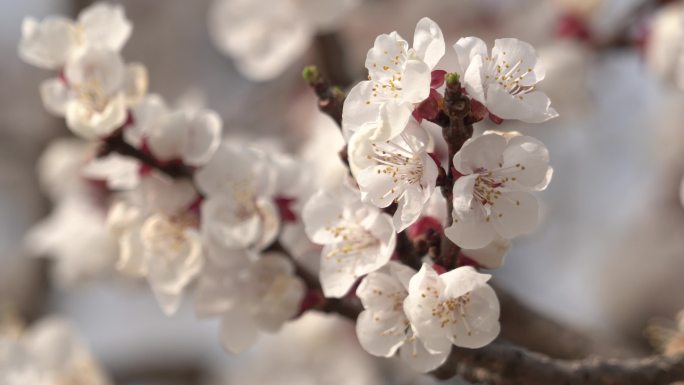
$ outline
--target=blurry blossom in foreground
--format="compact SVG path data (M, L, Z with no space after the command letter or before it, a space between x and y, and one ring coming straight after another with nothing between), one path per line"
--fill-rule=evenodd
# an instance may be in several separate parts
M46 318L34 324L31 328L24 330L19 326L0 329L0 384L5 385L107 385L111 384L88 350L65 321L58 318Z
M94 146L78 138L62 138L54 141L48 146L39 160L37 172L42 189L54 206L49 216L32 227L24 240L24 246L31 256L50 258L53 262L53 276L58 286L71 286L87 279L99 278L113 271L114 262L118 252L116 242L105 225L108 194L102 185L88 180L83 176L84 169L89 161L94 157L95 150Z
M312 313L307 313L296 322L288 324L276 335L265 337L252 349L245 353L245 362L239 361L234 367L230 367L228 379L234 384L288 385L366 385L381 384L382 380L373 359L364 353L356 341L352 325L334 316Z
M332 31L340 21L361 0L280 0L264 1L242 0L214 0L208 15L209 34L219 51L233 59L238 69L245 77L255 81L265 81L277 77L298 59L310 46L316 34Z

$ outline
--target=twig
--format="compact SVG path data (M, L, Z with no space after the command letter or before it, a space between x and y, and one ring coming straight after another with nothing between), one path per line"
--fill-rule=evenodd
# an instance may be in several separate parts
M341 129L342 125L342 114L344 102L346 96L342 90L338 87L333 86L323 77L315 66L309 66L304 69L302 74L305 81L309 84L316 94L319 100L318 105L320 110L330 116L337 124Z
M112 153L116 153L137 159L142 163L163 173L172 178L192 178L193 174L192 169L180 162L168 162L164 163L159 161L147 153L131 145L124 140L122 130L118 130L114 134L103 140L98 156L102 157Z

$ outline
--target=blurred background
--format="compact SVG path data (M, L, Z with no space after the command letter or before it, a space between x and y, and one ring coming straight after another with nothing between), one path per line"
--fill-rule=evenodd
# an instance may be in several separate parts
M222 9L229 0L120 1L135 29L123 52L125 59L147 65L151 90L175 105L205 105L222 115L225 135L267 142L291 152L313 153L338 135L333 124L317 114L314 95L301 79L302 66L315 63L338 84L347 86L365 77L364 55L377 35L395 30L410 41L416 21L427 15L442 27L448 44L464 36L479 36L490 44L498 37L516 37L534 44L548 71L543 86L561 117L538 126L505 122L499 129L518 130L543 140L549 148L556 175L548 190L542 195L544 221L535 235L516 240L503 268L493 272L496 281L529 306L575 328L642 354L650 349L642 330L653 317L671 318L684 307L684 213L678 192L684 171L684 81L684 5L677 1L631 0L378 0L338 1L330 18L325 8L309 14L296 6L291 21L276 3L307 3L295 0L264 1L278 13L279 23L269 23L264 8L243 5L244 14L231 14ZM54 203L35 170L54 161L38 159L53 139L70 136L62 120L51 116L43 108L37 87L49 75L20 61L17 51L23 17L59 14L75 17L90 0L28 0L1 2L0 11L0 301L29 322L55 313L68 321L114 384L423 384L433 380L401 371L393 362L372 359L357 346L353 327L333 317L312 315L290 325L278 336L264 338L250 352L236 357L223 352L218 342L216 321L197 321L189 303L173 318L164 317L146 286L117 279L105 234L83 234L58 221L49 229L59 232L60 253L69 254L69 240L91 235L98 240L81 246L79 259L64 263L26 234L54 211ZM77 265L90 255L98 263L84 267ZM325 352L332 342L340 347L336 356ZM478 129L498 128L482 123Z

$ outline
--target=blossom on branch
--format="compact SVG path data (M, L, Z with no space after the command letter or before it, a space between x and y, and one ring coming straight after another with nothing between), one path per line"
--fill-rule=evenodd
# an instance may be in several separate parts
M428 351L436 352L445 351L444 343L472 349L483 347L493 341L498 335L500 330L499 317L499 303L494 291L487 283L491 276L479 273L472 267L464 266L440 275L427 264L423 264L421 270L411 278L408 290L409 294L404 303L404 309L412 326Z
M429 134L411 117L404 131L393 139L381 142L370 141L374 131L366 129L356 132L350 139L348 147L350 169L360 187L362 199L382 209L394 203L398 204L393 220L397 232L404 230L418 218L434 190L438 173L437 166L426 150L430 141Z
M514 119L530 123L540 123L559 116L551 106L551 101L545 93L535 89L537 83L544 79L545 71L538 59L534 47L527 43L513 38L497 39L490 54L484 41L475 37L460 38L453 47L457 54L459 67L458 72L469 96L486 107L490 113L501 119Z
M251 255L232 255L231 263L222 265L211 262L207 263L199 279L194 300L196 311L202 317L221 316L221 342L226 350L237 353L251 346L257 339L261 331L272 333L277 332L285 322L296 315L305 292L305 286L301 279L295 276L293 263L278 253L269 253L261 256Z
M395 247L396 239L395 229L391 217L373 206L363 203L356 191L343 187L333 192L320 191L310 198L304 207L302 215L306 233L313 242L324 246L321 255L320 279L324 295L328 297L343 297L350 289L357 279L384 266L390 259Z
M416 272L411 268L396 262L391 261L383 268L366 276L356 290L356 294L361 300L365 310L359 314L356 327L357 335L361 346L372 355L384 357L393 357L398 350L401 358L414 369L421 372L427 372L435 369L445 361L451 349L451 343L445 338L440 350L428 350L420 337L416 333L405 313L404 308L405 300L408 296L409 282Z
M154 173L142 180L137 188L127 193L118 201L111 206L108 219L109 230L119 239L120 253L117 268L124 273L137 277L146 277L164 313L168 315L175 313L180 305L184 289L199 273L204 262L204 254L199 231L197 214L190 209L192 204L197 198L197 192L187 180L172 181Z
M88 48L102 49L116 52L120 51L132 33L132 25L126 17L122 6L103 3L96 3L80 11L76 22L62 16L51 16L39 21L31 17L25 18L22 24L22 35L18 50L20 57L28 63L41 68L56 70L60 70L71 57L79 55L82 51Z
M445 230L446 236L457 245L466 248L475 249L484 247L499 237L510 239L520 235L529 233L535 229L538 223L538 202L531 192L544 190L550 181L553 170L549 167L549 154L545 146L536 139L525 136L507 136L494 132L487 133L467 141L453 159L454 168L463 176L456 180L453 187L453 222Z
M373 130L369 137L375 141L384 141L394 138L404 130L416 105L426 99L430 94L431 72L445 53L445 47L442 32L438 25L428 18L423 18L417 24L412 48L396 31L389 34L384 34L377 37L373 46L368 52L365 65L369 73L369 80L360 82L352 88L344 102L342 126L344 134L348 139L353 132L360 131L364 128Z

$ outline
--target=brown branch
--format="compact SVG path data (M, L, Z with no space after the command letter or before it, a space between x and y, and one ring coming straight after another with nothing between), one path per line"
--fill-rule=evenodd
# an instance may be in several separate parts
M307 66L303 71L302 75L304 79L314 91L318 98L318 105L320 110L330 116L337 124L341 129L342 125L342 114L344 102L346 95L339 87L333 86L323 77L315 66Z
M684 380L684 356L669 357L665 356L652 356L644 358L624 359L618 360L612 359L589 358L582 360L557 360L541 354L531 352L519 347L500 342L495 342L481 349L473 350L454 348L450 356L442 367L431 374L440 379L447 379L458 375L468 381L490 385L547 385L551 384L564 385L665 385Z
M102 157L112 153L117 153L121 155L134 158L138 160L142 163L163 173L174 179L181 178L192 178L193 174L193 170L180 162L160 162L148 153L136 148L125 141L123 137L123 131L120 129L103 141L97 156Z
M349 72L346 60L346 55L343 42L337 32L328 32L324 33L320 33L315 36L313 44L317 54L322 74L333 83L345 88L351 84L353 80Z

